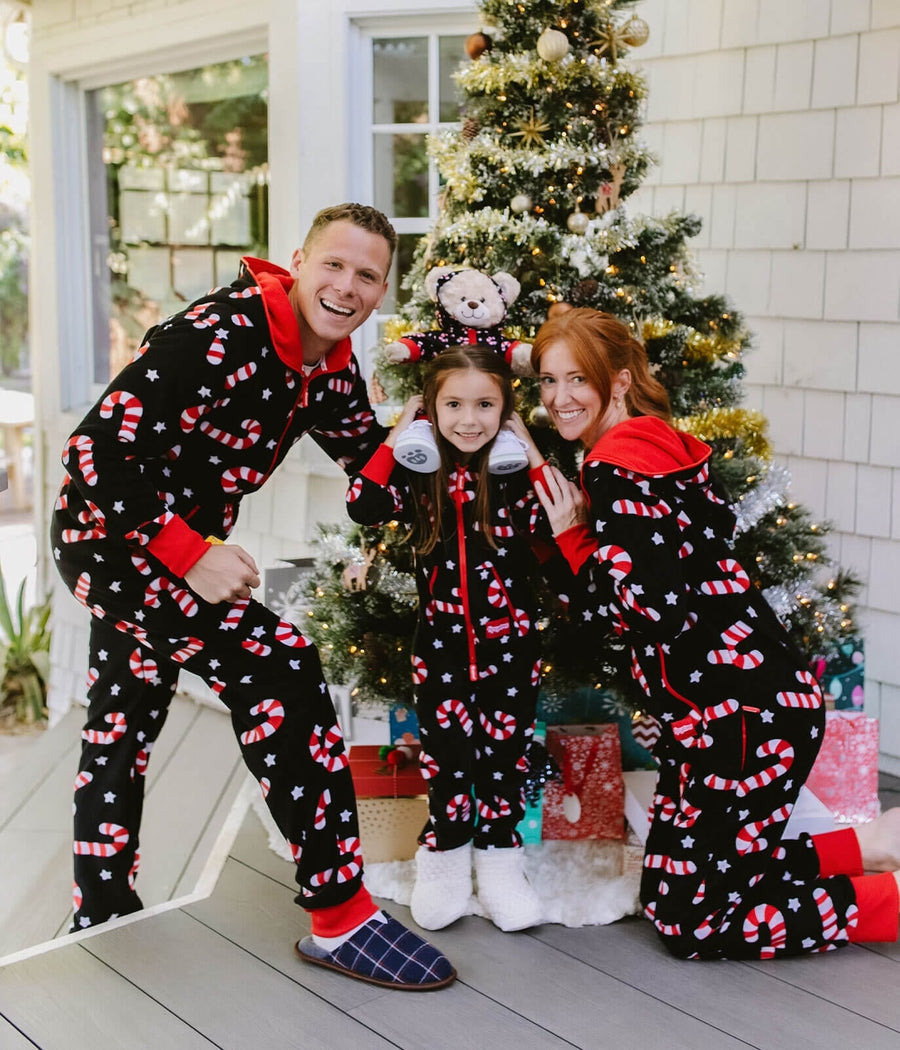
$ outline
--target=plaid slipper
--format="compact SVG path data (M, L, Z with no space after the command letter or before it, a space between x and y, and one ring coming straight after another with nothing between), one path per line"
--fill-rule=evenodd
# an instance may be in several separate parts
M296 952L303 960L373 984L400 990L434 990L450 984L458 975L449 960L435 948L391 917L386 915L386 923L372 919L335 950L330 952L318 946L310 935L295 944Z

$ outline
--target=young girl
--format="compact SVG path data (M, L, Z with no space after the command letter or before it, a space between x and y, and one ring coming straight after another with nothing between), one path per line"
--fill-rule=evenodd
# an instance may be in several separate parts
M473 847L479 900L496 926L504 930L524 929L541 921L540 902L525 877L520 837L515 829L523 813L523 789L528 768L526 750L533 731L540 668L535 630L535 602L529 579L537 565L538 529L551 538L527 473L499 477L486 468L491 445L505 421L528 447L529 464L536 469L543 459L513 409L511 374L506 362L489 348L470 346L447 349L428 366L422 394L411 397L393 430L348 489L349 515L360 524L377 525L397 518L411 525L420 611L411 661L422 744L421 769L429 785L429 819L420 836L411 909L414 920L425 929L441 929L466 913L472 892ZM422 406L435 423L441 462L434 474L410 473L394 461L393 444Z

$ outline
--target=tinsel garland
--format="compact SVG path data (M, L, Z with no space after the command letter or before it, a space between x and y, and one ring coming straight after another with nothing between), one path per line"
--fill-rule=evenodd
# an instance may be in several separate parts
M771 457L771 447L765 434L767 424L764 416L756 411L737 408L725 408L721 409L711 409L705 412L672 420L677 428L692 434L701 440L711 442L739 438L748 454L767 460Z
M730 506L736 517L736 533L741 534L747 532L758 524L764 516L785 505L787 498L786 494L790 484L790 474L788 470L776 464L769 464L758 476L749 490L742 495Z
M646 96L646 79L639 73L611 64L605 58L587 53L578 58L572 51L560 61L550 64L539 58L535 52L492 53L489 61L474 62L461 68L452 75L463 91L471 95L486 94L499 95L515 86L532 93L556 90L560 95L586 91L594 92L605 87L621 88L639 98Z
M707 335L691 329L684 342L684 356L688 362L712 362L724 359L735 360L740 359L748 334L742 330L728 337L717 335ZM661 338L676 331L679 326L672 321L655 318L644 322L642 330L644 341Z

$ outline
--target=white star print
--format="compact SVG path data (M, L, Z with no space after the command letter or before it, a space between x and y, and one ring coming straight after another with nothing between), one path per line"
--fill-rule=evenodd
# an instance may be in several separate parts
M114 502L112 509L117 513L122 513L124 510L124 503L120 500Z
M267 767L273 767L276 763L276 759L275 755L270 753L266 755L264 760Z
M731 866L728 861L723 859L717 862L717 867L719 871L724 872L730 869Z
M157 370L153 369L148 369L146 373L146 378L152 382L155 382L159 377Z
M761 720L764 724L768 724L772 722L774 716L772 711L768 710L761 710L760 715Z
M653 543L656 545L664 544L664 538L659 532L655 532L651 538Z
M203 385L198 391L198 395L203 398L211 396L211 389Z
M790 898L788 902L788 906L791 911L797 912L800 908L800 901L796 898Z
M157 433L161 433L166 430L166 426L161 420L155 424L153 428Z
M99 874L101 879L104 881L109 881L112 877L112 873L107 869L103 869Z
M272 391L267 387L266 389L262 391L262 397L264 401L270 399Z
M294 801L295 801L302 797L304 793L304 788L298 785L293 788L291 795Z
M109 803L113 803L116 798L116 794L112 791L104 793L104 802Z
M696 670L691 673L690 678L690 682L694 684L698 683L702 677L702 671Z
M223 328L219 328L215 330L216 336L223 340L227 339L230 333L229 330Z

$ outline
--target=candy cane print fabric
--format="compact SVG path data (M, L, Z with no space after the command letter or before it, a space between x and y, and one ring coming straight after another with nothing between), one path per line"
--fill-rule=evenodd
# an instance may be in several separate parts
M631 647L631 669L645 709L661 728L653 751L660 765L640 890L643 907L666 948L680 958L772 958L827 950L846 942L858 919L854 888L846 875L821 876L816 848L808 837L786 841L784 830L819 747L824 728L821 690L730 545L735 518L709 482L708 449L695 439L672 430L660 420L638 417L613 429L615 449L603 439L586 457L581 480L589 506L593 547L583 538L567 553L576 581L571 588L571 613L618 635Z

